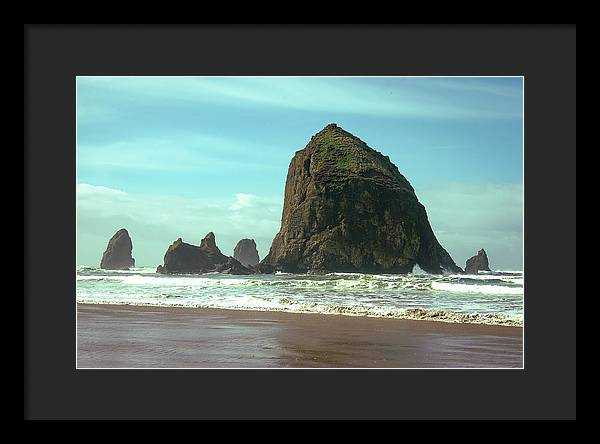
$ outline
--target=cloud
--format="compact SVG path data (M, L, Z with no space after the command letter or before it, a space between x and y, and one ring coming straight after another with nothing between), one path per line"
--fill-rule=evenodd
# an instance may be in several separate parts
M88 184L83 183L77 185L77 195L79 199L84 200L90 197L92 198L105 197L114 197L126 198L127 194L123 191L103 186L96 186Z
M108 94L125 94L137 103L149 102L154 103L182 102L226 105L240 108L257 106L317 112L358 114L376 116L457 119L496 119L521 118L520 109L514 110L511 105L515 100L510 100L506 103L495 101L491 107L489 101L466 97L464 92L472 84L476 91L495 94L501 99L505 96L512 98L512 92L521 89L507 86L498 87L480 79L464 79L460 82L420 78L373 79L369 78L238 77L77 77L78 91L100 90ZM86 103L78 107L78 116L87 121L95 115L103 115L97 104L89 109Z
M485 78L440 78L430 79L430 85L439 89L450 91L455 90L464 93L481 93L494 96L520 98L522 97L522 87L523 79L518 77L504 79L508 82L504 84L491 83Z
M230 206L230 209L235 211L244 208L251 207L253 204L253 202L256 198L256 196L252 194L236 193L236 202Z
M271 164L265 161L261 162L256 161L256 156L251 154L259 149L255 145L249 142L203 134L186 134L178 133L175 139L163 138L138 138L101 144L80 143L77 147L77 161L78 167L88 167L94 169L125 169L151 172L156 171L181 172L200 172L213 171L217 169L242 168L246 170L272 168ZM260 149L271 154L278 152L276 148L261 144ZM262 156L262 160L269 159L269 156Z

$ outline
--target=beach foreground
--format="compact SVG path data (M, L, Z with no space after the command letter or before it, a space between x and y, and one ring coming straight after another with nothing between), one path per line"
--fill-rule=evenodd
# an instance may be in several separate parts
M523 365L522 327L467 324L336 315L304 314L278 312L115 305L77 304L77 368L300 368L304 367L341 368L519 368Z

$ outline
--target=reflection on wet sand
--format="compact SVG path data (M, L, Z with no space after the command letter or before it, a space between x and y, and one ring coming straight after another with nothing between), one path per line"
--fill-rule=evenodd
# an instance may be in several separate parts
M510 327L328 315L200 309L93 305L78 304L78 368L130 368L269 368L318 367L322 368L493 367L522 367L522 328Z

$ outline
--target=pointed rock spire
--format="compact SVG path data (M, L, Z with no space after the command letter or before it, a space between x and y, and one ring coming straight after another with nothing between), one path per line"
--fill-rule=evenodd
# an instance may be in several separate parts
M480 271L490 271L488 259L487 254L483 248L478 251L478 254L468 259L466 262L465 272L469 274L476 274Z
M234 253L233 257L245 266L256 266L259 262L259 256L254 239L241 239L237 244L234 249Z
M122 228L113 235L109 241L106 249L103 254L100 265L101 269L108 269L125 270L135 266L135 261L132 255L132 242L128 232L125 228Z

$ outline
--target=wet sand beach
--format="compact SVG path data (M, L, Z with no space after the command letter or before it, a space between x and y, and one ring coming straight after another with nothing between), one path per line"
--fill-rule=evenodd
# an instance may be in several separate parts
M77 368L86 368L367 368L521 368L523 363L522 327L480 325L336 315L165 307L77 304Z

